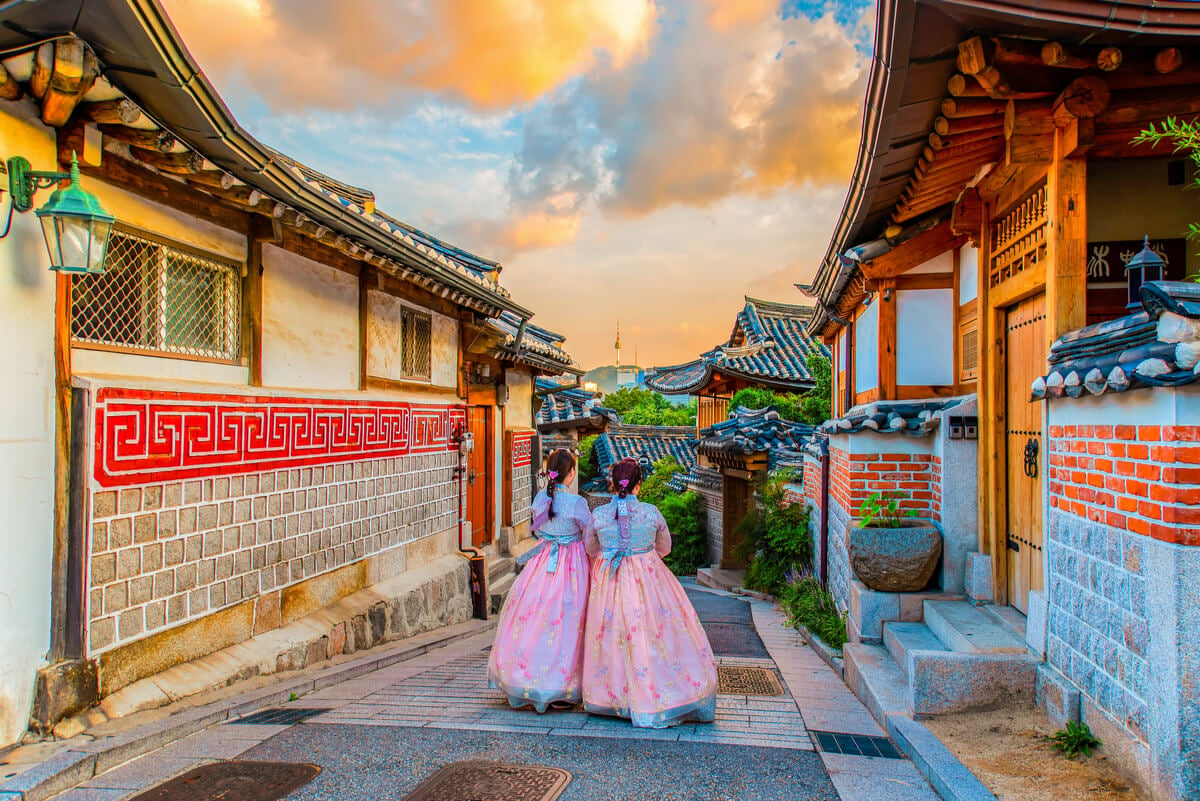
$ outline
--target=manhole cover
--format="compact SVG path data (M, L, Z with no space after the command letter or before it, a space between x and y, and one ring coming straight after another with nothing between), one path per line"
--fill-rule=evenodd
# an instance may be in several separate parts
M131 801L276 801L307 783L321 772L320 766L308 764L241 761L225 761L199 766L163 784L135 796Z
M783 690L774 672L765 668L719 665L717 669L718 673L718 693L728 695L748 695L777 696L783 694Z
M229 721L232 724L286 725L293 725L307 718L320 714L328 710L321 708L309 708L285 707L264 710L247 716Z
M465 761L451 764L441 769L405 797L404 801L553 801L561 795L572 778L570 773L558 768L483 761Z

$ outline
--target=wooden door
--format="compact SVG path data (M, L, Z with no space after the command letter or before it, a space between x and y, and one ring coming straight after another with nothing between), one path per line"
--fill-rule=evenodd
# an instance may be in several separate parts
M1030 385L1043 371L1046 353L1046 334L1045 295L1038 295L1008 308L1005 315L1006 410L1005 469L1007 584L1009 604L1027 614L1028 592L1042 588L1043 502L1043 484L1044 444L1042 440L1042 403L1030 401Z
M722 541L722 555L720 568L737 569L746 567L746 560L739 558L736 552L743 538L734 532L749 511L752 500L751 486L749 482L740 478L724 475L723 480Z
M491 542L493 517L492 506L493 485L491 474L493 451L491 435L491 407L483 406L468 407L468 429L473 436L474 446L468 458L467 483L467 518L470 523L472 544L478 548Z

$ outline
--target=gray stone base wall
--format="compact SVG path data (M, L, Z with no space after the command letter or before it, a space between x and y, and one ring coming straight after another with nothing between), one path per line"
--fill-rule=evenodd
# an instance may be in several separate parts
M831 497L827 499L829 519L828 540L828 588L842 610L849 608L851 574L844 536L851 517L837 501ZM818 563L821 558L821 523L822 511L814 504L810 504L809 528L813 538L813 547L814 561ZM820 565L814 563L814 572L819 573Z
M721 561L723 545L723 501L720 491L698 486L689 487L701 496L703 511L703 518L707 536L708 560L710 565L719 565Z
M452 474L458 457L452 451L247 474L170 482L94 492L91 497L90 559L88 605L89 654L98 654L419 539L453 529L458 519L457 485Z
M1146 704L1149 695L1147 579L1143 572L1146 558L1144 537L1050 509L1048 549L1050 580L1046 582L1049 607L1047 647L1047 661L1139 739L1147 738L1149 712Z

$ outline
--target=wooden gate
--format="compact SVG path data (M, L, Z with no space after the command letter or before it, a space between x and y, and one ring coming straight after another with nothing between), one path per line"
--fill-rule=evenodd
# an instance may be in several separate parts
M743 538L735 534L735 530L750 510L750 506L753 502L752 487L748 480L726 474L723 479L722 544L722 555L720 567L728 569L738 569L746 567L746 560L739 558L736 552Z
M494 517L492 504L493 486L491 466L493 457L493 445L491 435L491 406L470 406L468 410L468 427L474 441L474 447L468 459L467 472L467 516L471 526L471 538L473 546L480 547L491 542Z
M1040 373L1045 360L1046 342L1045 295L1039 294L1007 308L1005 315L1006 410L1005 453L1007 586L1009 603L1023 613L1027 613L1029 591L1042 589L1043 502L1043 478L1042 403L1030 402L1030 386Z

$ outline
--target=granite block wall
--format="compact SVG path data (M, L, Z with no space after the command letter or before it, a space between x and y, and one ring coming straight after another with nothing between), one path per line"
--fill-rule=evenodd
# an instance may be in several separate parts
M1146 740L1148 731L1149 666L1147 661L1149 632L1147 601L1146 537L1053 509L1048 520L1048 557L1051 580L1048 585L1047 661L1140 739Z
M455 453L444 452L232 476L187 480L100 491L93 493L88 618L89 650L94 655L183 623L457 525L457 486L454 480Z

